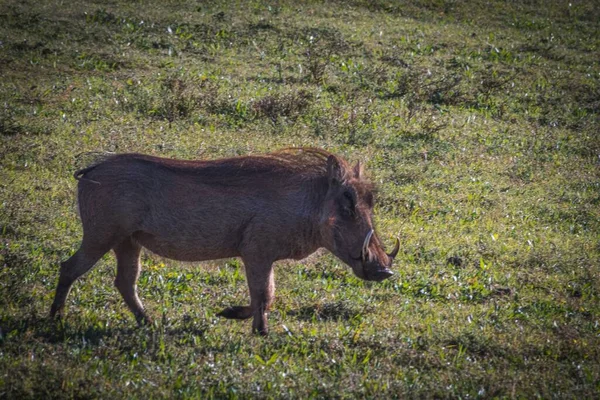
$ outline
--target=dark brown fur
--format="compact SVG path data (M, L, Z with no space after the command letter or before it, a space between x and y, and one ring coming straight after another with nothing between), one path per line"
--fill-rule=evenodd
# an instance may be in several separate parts
M188 161L167 159L137 154L114 155L97 164L77 171L79 208L83 227L83 239L80 249L69 259L63 263L51 315L60 315L73 282L90 269L107 251L114 250L117 260L117 273L115 285L140 323L149 319L137 294L136 282L140 272L140 250L144 247L164 257L185 261L198 261L240 256L244 261L251 299L249 306L234 306L219 313L224 317L242 319L253 317L253 330L266 335L268 329L266 315L274 296L273 262L283 259L302 259L324 246L350 266L360 279L381 280L391 275L390 268L394 254L386 255L376 234L366 244L366 253L362 250L366 235L372 230L373 187L363 177L360 163L352 168L342 159L322 150L314 149L289 149L271 154L205 161Z

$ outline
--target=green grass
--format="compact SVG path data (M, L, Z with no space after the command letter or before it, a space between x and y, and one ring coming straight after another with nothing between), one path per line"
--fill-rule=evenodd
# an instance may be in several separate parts
M600 396L600 64L600 6L599 2L357 1L341 2L112 2L2 1L0 12L0 398L332 398L596 398ZM395 234L403 241L392 279L379 284L363 282L331 255L320 254L302 262L283 262L276 267L277 295L267 339L250 335L250 323L215 318L220 308L249 301L242 266L237 259L185 264L144 254L139 291L156 324L139 329L113 285L115 262L110 254L74 286L62 324L46 319L58 275L58 263L76 250L81 236L72 173L93 159L91 152L141 152L170 157L206 159L275 150L287 146L320 146L354 160L362 160L379 188L376 211L378 230L390 247Z

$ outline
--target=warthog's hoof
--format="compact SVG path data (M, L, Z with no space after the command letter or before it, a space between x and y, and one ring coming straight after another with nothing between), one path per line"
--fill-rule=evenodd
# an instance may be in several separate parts
M58 307L53 304L49 313L49 318L55 320L61 320L63 316L63 311L64 311L63 307Z
M268 328L265 328L261 329L253 329L253 333L262 336L268 336Z
M138 326L151 326L153 323L153 319L145 314L135 315Z
M229 319L241 319L241 320L250 318L252 315L251 307L247 306L233 306L225 309L218 313L217 316L223 317Z

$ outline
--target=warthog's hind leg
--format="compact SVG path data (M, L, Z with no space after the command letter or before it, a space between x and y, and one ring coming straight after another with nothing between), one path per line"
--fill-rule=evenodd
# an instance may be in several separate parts
M216 315L218 316L230 319L238 319L242 320L250 318L253 315L251 306L234 306L224 309Z
M94 246L84 237L81 247L76 253L67 260L61 264L60 275L58 284L56 290L54 301L51 307L50 315L52 318L59 317L62 315L66 299L74 282L81 276L91 269L98 260L106 253L110 250L111 245L99 246Z
M146 314L143 305L138 297L136 284L141 270L140 259L141 246L129 237L113 248L117 258L117 274L114 284L121 294L125 302L134 315L139 324L151 323L151 319Z

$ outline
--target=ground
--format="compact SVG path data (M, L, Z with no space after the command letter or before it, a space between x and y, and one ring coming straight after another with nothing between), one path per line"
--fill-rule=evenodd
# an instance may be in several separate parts
M598 1L331 1L323 2L25 1L0 3L0 398L598 398L600 394L600 65L600 5ZM303 261L282 262L276 267L277 297L270 319L272 333L266 338L251 335L250 323L216 318L221 308L249 301L242 266L238 259L184 264L144 254L139 292L156 323L138 328L113 285L115 261L111 253L73 287L62 323L47 319L60 263L77 249L81 237L72 172L93 161L96 153L134 151L169 157L204 159L265 152L291 146L318 146L363 163L378 188L376 212L378 232L390 248L396 234L402 241L393 278L381 283L362 282L334 256L323 252Z

